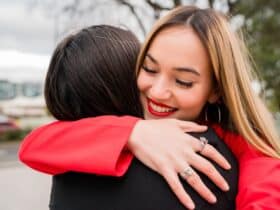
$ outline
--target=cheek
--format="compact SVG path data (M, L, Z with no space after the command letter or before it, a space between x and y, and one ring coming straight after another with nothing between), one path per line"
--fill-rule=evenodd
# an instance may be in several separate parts
M203 102L203 100L202 100L198 97L192 94L184 94L184 95L177 97L177 101L179 106L180 106L182 110L183 109L189 110L195 108L199 106L200 107Z
M140 72L137 79L137 85L140 92L142 92L146 90L149 86L150 82L150 78L146 76L144 76L146 75Z
M193 111L197 112L197 110L201 110L206 103L207 103L208 97L208 92L202 90L206 90L201 87L197 86L195 88L179 92L178 93L176 97L177 98L177 102L180 107L185 110Z
M186 96L182 98L178 101L177 101L179 106L180 112L178 112L178 114L177 118L183 120L185 120L196 121L200 115L202 110L205 103L205 99L204 101L203 98L199 98L194 95L184 95Z

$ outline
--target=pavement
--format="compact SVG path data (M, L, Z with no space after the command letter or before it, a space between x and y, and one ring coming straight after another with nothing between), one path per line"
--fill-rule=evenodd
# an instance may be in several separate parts
M8 166L17 162L17 153L19 145L19 142L1 142L0 145L0 168Z
M27 167L21 163L17 160L17 151L19 146L19 142L11 142L7 143L0 143L0 210L48 210L48 205L50 194L51 180L51 176L40 173L33 170Z

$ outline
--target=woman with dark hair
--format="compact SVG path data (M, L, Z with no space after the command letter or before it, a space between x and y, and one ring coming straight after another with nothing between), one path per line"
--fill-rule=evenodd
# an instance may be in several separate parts
M137 56L140 49L140 45L137 39L131 32L110 26L102 25L87 28L67 37L58 45L53 54L47 74L45 85L45 96L49 112L59 120L66 121L71 126L80 123L79 119L104 115L131 115L137 117L142 117L142 111L139 99L134 71ZM69 162L68 157L73 161L74 156L82 155L87 164L92 161L95 168L102 168L102 164L111 165L110 161L114 160L114 155L106 153L110 144L119 143L101 139L102 143L107 148L97 147L98 143L92 144L92 148L83 149L83 153L75 153L82 150L77 147L75 152L71 154L67 153L68 148L80 141L79 136L69 138L67 144L54 154L49 153L48 159L54 159L58 162L64 162L65 171L61 171L54 176L50 204L50 209L55 210L64 209L71 210L113 210L137 210L174 209L186 209L177 199L162 177L155 172L149 169L136 159L133 160L126 174L122 177L98 176L82 166L73 162L67 166ZM229 184L231 188L228 192L223 192L205 176L201 175L204 182L218 198L216 204L210 204L198 195L187 183L183 183L185 189L195 201L197 209L234 209L234 200L237 188L237 163L232 154L222 141L216 135L210 128L207 132L192 135L199 137L203 136L209 139L209 143L219 150L231 164L232 168L229 172L213 163ZM55 144L60 144L60 140L51 143L40 138L40 147L36 148L44 153ZM25 161L29 158L24 151L26 142L24 142L21 149L21 159ZM86 154L103 153L103 157L96 156L86 160ZM191 124L187 130L191 131L202 130L201 128L197 128ZM36 165L27 161L29 166L37 169ZM97 132L93 126L88 132ZM104 171L96 171L95 174L104 174ZM101 136L107 130L99 131ZM32 132L31 136L36 136L36 132ZM130 158L130 154L121 158ZM125 124L118 124L118 126L125 126ZM94 141L94 139L89 139L85 141ZM98 118L102 123L102 117ZM49 124L54 125L59 122Z
M122 115L143 116L136 84L136 76L134 73L135 64L140 48L140 44L136 37L129 31L119 29L111 26L99 25L86 28L65 38L57 47L53 53L46 77L44 91L47 108L56 119L65 121L78 120L83 118L104 115Z

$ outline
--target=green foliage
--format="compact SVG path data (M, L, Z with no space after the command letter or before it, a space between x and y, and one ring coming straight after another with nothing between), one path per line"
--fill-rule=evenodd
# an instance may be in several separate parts
M23 139L27 134L31 132L31 129L27 128L27 129L14 130L8 131L5 132L0 134L0 142L9 141L18 141Z
M273 112L280 111L280 44L279 40L280 34L280 1L276 0L247 0L245 1L237 1L234 10L234 14L240 14L244 15L245 19L245 29L248 34L247 38L250 50L260 73L265 82L264 87L267 92L266 97L269 103L270 107Z

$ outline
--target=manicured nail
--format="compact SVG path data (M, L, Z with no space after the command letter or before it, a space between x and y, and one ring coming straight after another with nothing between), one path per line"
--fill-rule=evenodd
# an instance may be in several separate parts
M195 205L192 203L188 203L188 208L192 210L195 209Z
M229 189L230 189L228 184L226 183L222 185L224 186L223 187L224 191L229 191Z
M228 163L226 163L226 169L229 170L231 169L231 165Z
M210 198L210 202L212 203L216 203L217 202L217 198L213 195L211 193Z

